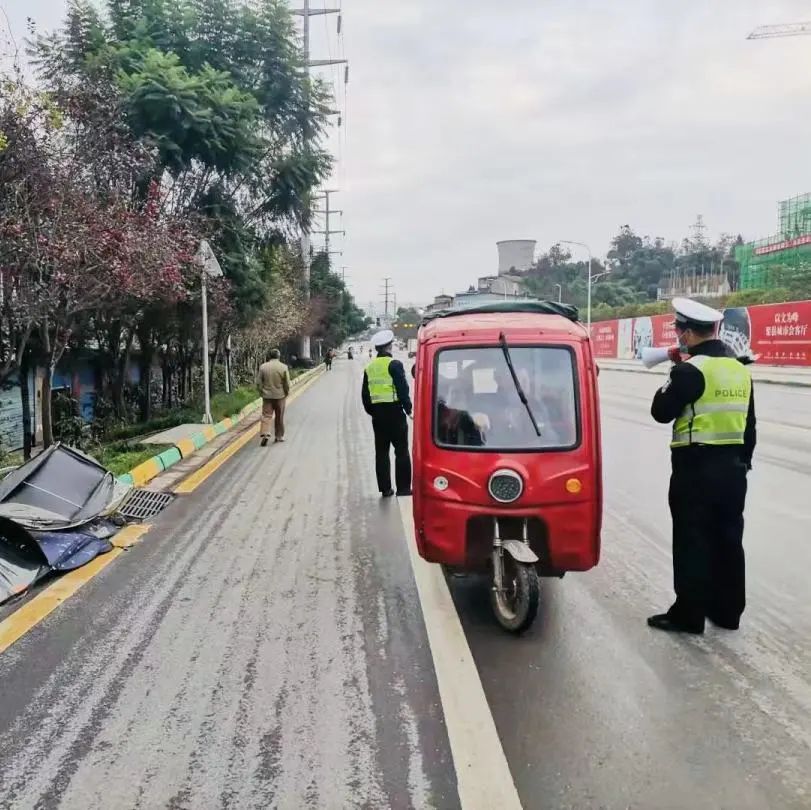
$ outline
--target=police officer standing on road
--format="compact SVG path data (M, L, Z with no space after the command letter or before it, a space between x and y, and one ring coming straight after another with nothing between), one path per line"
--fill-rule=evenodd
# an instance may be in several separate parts
M375 441L376 474L379 491L384 498L395 495L391 485L390 445L394 447L395 457L395 476L398 496L411 496L411 464L408 437L407 416L411 415L412 405L403 363L392 358L392 346L395 334L390 330L384 330L374 335L372 342L377 351L377 357L368 364L364 373L362 388L362 398L364 409L372 418Z
M748 475L756 442L755 415L751 376L746 364L751 360L734 358L716 334L723 313L690 299L674 298L675 329L690 358L682 362L681 352L670 352L674 364L667 382L654 396L650 413L658 423L674 422L671 446L672 470L668 500L673 520L673 563L676 600L667 612L648 618L650 627L671 632L704 633L705 617L721 628L736 630L745 607L745 567L743 543L744 511Z

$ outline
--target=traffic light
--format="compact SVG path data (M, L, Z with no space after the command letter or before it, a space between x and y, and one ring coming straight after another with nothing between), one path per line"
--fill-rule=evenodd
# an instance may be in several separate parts
M378 328L381 324L380 317L376 318L376 326L378 326Z

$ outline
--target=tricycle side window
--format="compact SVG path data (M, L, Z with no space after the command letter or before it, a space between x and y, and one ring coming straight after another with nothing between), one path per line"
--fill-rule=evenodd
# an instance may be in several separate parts
M579 446L580 435L577 380L574 354L569 347L542 346L511 346L509 350L516 377L542 435L538 436L527 408L522 402L502 349L498 347L473 347L440 350L436 356L434 382L433 431L435 444L452 449L477 449L498 451L569 450Z

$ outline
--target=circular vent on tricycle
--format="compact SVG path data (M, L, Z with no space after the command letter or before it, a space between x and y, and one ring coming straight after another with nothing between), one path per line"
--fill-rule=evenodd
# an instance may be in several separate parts
M521 476L512 470L502 469L493 473L489 480L488 489L491 496L497 501L501 503L510 503L518 499L522 494L524 485Z

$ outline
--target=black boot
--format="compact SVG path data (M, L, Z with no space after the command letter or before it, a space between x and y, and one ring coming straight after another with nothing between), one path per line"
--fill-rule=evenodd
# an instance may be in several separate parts
M712 615L708 613L707 617L713 625L726 630L735 631L739 629L740 619L731 617L725 617L718 615Z
M652 628L668 632L679 632L699 635L704 633L704 621L691 621L689 622L669 612L650 616L647 620L647 624Z

